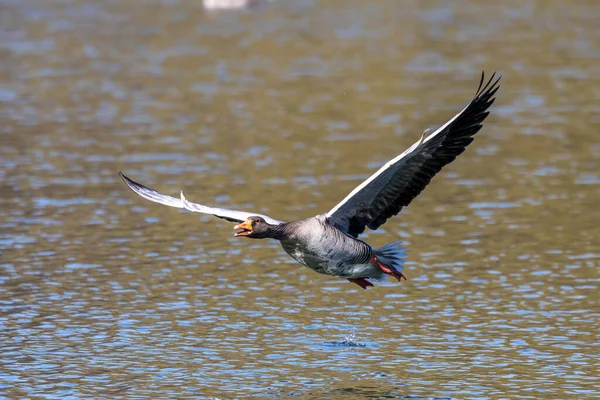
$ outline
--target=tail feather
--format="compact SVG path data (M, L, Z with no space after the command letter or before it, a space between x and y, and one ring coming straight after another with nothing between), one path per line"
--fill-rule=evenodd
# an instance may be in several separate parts
M398 242L393 242L378 248L374 249L374 253L381 262L390 267L392 267L398 271L402 271L404 268L404 263L407 255L401 241L396 241Z

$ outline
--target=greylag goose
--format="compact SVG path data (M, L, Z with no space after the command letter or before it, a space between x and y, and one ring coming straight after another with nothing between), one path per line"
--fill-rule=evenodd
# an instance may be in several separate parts
M134 181L119 172L121 177L130 189L145 199L165 205L211 215L235 223L235 236L257 239L269 238L279 240L285 252L298 262L319 273L344 278L364 289L373 285L372 281L381 279L390 274L399 281L407 278L402 274L405 255L401 242L394 242L379 248L374 248L357 237L367 228L377 229L411 202L428 184L433 176L465 150L489 113L488 108L494 103L494 96L499 87L500 76L495 80L495 72L484 86L484 73L474 99L460 112L434 132L425 131L419 140L401 154L389 161L354 190L327 213L296 221L286 223L261 214L206 206L188 201L181 191L180 198L168 196Z

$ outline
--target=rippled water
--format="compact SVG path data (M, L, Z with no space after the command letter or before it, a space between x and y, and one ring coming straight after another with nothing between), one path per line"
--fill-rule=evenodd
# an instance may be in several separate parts
M600 166L600 2L479 2L407 1L274 1L239 10L206 11L199 0L129 2L2 0L1 51L0 236L0 392L1 398L330 398L595 398L600 396L599 364ZM231 223L149 203L131 193L116 176L117 169L174 196L183 188L190 200L263 212L287 221L327 211L374 170L418 139L423 129L442 124L471 99L481 70L502 72L503 84L489 119L473 145L436 179L410 207L365 239L377 246L399 239L408 244L407 281L364 291L344 280L319 275L293 262L274 242L233 239Z

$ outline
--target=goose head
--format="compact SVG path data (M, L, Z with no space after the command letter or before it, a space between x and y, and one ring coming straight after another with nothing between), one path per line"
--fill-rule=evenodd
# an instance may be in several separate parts
M269 237L270 226L262 217L256 216L251 216L241 223L237 225L235 225L233 229L240 230L233 235L236 237L261 238Z

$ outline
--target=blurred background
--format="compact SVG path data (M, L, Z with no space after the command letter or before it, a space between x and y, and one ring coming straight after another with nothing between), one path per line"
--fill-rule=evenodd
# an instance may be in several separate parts
M338 0L216 1L0 0L1 129L0 163L0 398L331 398L590 398L600 396L599 365L600 159L600 3L596 1L364 1ZM408 245L407 283L391 282L366 292L346 281L317 274L289 259L276 242L233 239L231 223L150 203L134 195L116 176L119 170L156 189L176 196L182 188L192 202L264 212L277 219L292 220L327 211L378 168L418 139L425 128L442 125L473 98L482 71L502 73L502 86L485 125L467 151L435 178L418 199L381 229L364 237L375 246L402 239Z

